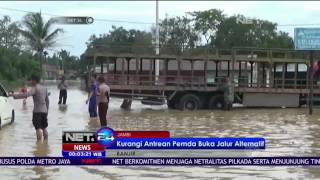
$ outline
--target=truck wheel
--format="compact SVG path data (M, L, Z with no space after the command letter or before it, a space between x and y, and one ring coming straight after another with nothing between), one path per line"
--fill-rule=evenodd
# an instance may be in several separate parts
M225 105L224 100L224 99L223 95L216 95L214 96L213 96L210 98L208 106L209 106L209 109L223 109Z
M187 95L183 95L179 101L178 106L179 109L182 110L197 110L201 108L201 101L199 97L193 94L185 94Z
M12 111L11 124L14 123L15 119L15 111L13 109Z
M0 118L0 131L2 127L2 125L1 116Z

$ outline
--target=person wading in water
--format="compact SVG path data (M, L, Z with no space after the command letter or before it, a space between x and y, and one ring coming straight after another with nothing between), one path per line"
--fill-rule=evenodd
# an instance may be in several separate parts
M97 84L96 77L95 73L92 77L91 82L91 87L89 91L88 98L86 101L86 103L87 105L89 101L89 108L88 106L90 118L96 118L97 116Z
M37 75L33 74L30 81L31 83L32 89L26 93L20 93L16 94L12 91L11 90L9 96L13 96L14 99L23 99L32 96L33 98L34 105L33 114L32 120L34 128L36 129L36 133L37 139L39 142L42 138L43 136L44 140L48 140L48 134L47 130L48 124L47 115L48 117L49 101L49 94L46 87L43 86L39 84L41 78Z
M110 90L109 86L105 83L105 79L103 76L99 76L98 81L99 85L97 94L98 110L99 117L100 121L101 127L107 126L107 116L108 106L109 102Z
M20 90L20 93L22 93L26 94L27 92L27 85L28 84L24 83ZM27 98L24 98L23 101L23 105L26 105L26 102Z
M224 102L225 100L224 105L225 105L224 108L226 110L231 110L233 102L234 102L234 90L233 83L232 83L230 78L228 77L226 77L224 83L225 83L224 86Z
M67 87L68 87L65 80L65 77L63 76L60 83L58 84L58 88L60 91L59 96L59 100L58 104L64 103L63 104L65 105L66 104L67 96Z

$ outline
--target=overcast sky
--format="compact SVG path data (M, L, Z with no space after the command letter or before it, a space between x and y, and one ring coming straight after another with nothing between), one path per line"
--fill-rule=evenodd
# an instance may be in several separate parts
M296 24L319 24L318 26L307 26L310 27L320 27L320 3L316 1L226 1L159 1L159 13L160 19L163 19L167 13L169 17L183 15L187 12L203 10L214 8L221 9L226 15L242 14L249 17L263 19L278 23L279 25ZM90 1L16 1L0 1L0 11L0 16L9 15L13 21L19 21L27 13L3 9L2 8L9 8L37 12L41 11L43 13L65 16L90 16L97 19L116 20L135 21L151 23L155 23L155 1L98 1L94 2ZM84 51L86 47L85 43L92 34L100 34L108 32L112 25L121 26L128 28L134 28L142 30L150 30L151 24L137 24L117 22L100 21L96 20L92 25L57 25L65 30L65 33L60 37L59 46L55 47L56 50L65 49L71 52L72 55L81 55ZM294 26L279 26L278 30L289 32L292 37ZM51 16L44 16L46 20ZM305 26L297 26L300 27L307 27Z

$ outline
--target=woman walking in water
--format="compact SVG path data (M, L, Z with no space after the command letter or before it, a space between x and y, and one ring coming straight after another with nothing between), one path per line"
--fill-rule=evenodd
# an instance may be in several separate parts
M89 101L89 112L90 118L96 118L97 116L97 86L96 77L95 73L92 77L91 82L90 91L89 89L88 97L86 101L86 103L87 105Z

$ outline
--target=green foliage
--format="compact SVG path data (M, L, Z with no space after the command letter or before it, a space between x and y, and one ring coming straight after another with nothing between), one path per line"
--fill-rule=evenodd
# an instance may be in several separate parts
M152 34L147 32L133 29L127 30L122 27L120 27L112 26L112 30L108 31L110 32L106 34L101 34L98 38L94 35L92 35L87 43L88 47L90 47L94 46L105 50L106 51L116 53L143 53L152 51Z
M11 22L10 16L4 16L0 21L0 81L6 80L12 82L18 82L26 81L27 79L32 73L39 72L39 66L36 58L31 55L31 53L27 53L22 51L22 41L19 32L19 26L16 22ZM12 84L11 82L6 84Z
M24 29L20 29L20 32L26 40L28 44L32 49L38 53L41 53L47 48L53 47L56 43L58 35L63 32L63 30L59 28L56 29L51 32L50 31L55 23L57 22L57 20L53 18L46 22L44 20L41 14L42 13L28 13L28 14L24 16L22 23L24 25Z
M193 17L194 25L194 29L202 35L203 35L206 41L206 44L208 44L212 43L215 39L215 35L218 28L221 23L226 17L221 10L214 9L210 9L210 10L201 11L197 11L188 13L189 14Z
M76 56L71 56L69 52L65 50L61 49L59 52L55 53L50 57L47 58L47 63L51 65L55 65L59 67L59 69L72 70L78 70L80 67L80 61L78 57Z
M63 65L64 70L65 69L69 69L76 70L79 68L79 58L75 56L71 56L69 52L65 50L61 50L58 54L59 59L61 63L61 70Z
M277 30L277 24L266 20L256 19L250 19L242 15L226 16L221 10L215 9L208 9L210 10L190 12L186 14L190 17L185 16L166 18L160 21L159 26L160 53L165 54L200 54L206 52L207 47L214 48L220 48L245 47L268 48L293 48L293 40L287 33ZM94 45L98 50L101 49L105 52L124 53L124 52L139 53L145 53L154 54L156 31L154 25L151 29L151 33L132 29L128 30L122 27L117 28L113 26L111 31L98 37L94 35L91 36L87 45L91 49Z
M26 41L28 46L34 51L36 52L39 59L40 74L42 74L42 61L44 54L44 50L52 47L56 45L58 34L63 33L63 29L58 28L52 31L51 30L53 26L57 21L57 19L53 18L52 17L49 21L45 22L41 14L42 13L29 13L24 16L22 23L24 26L24 28L19 29L19 31Z
M220 24L216 33L216 38L214 42L214 46L221 48L244 47L274 48L293 48L293 42L292 38L288 36L288 34L281 31L277 32L277 24L269 21L257 19L253 19L251 23L247 24L242 22L250 21L245 17L241 15L233 16L224 19Z
M191 20L184 16L180 17L166 18L159 23L159 28L160 52L168 54L179 54L185 51L185 49L194 48L196 47L200 40L199 36L193 27L191 23ZM153 26L151 30L154 38L156 35L156 28ZM155 39L152 41L155 42Z
M21 45L21 41L19 31L18 33L20 26L15 22L11 22L11 20L9 16L3 16L2 20L1 18L0 21L0 47L11 48L19 48Z
M5 79L10 81L14 81L18 79L28 80L26 79L33 73L39 72L39 66L37 60L33 58L31 54L17 51L19 50L4 48L0 48L0 77L1 79Z
M49 20L48 22L44 22L41 16L38 12L34 14L27 14L24 18L23 23L26 29L22 30L19 24L11 21L9 16L4 16L0 21L0 80L10 86L16 84L14 83L20 84L23 82L25 82L32 73L37 73L41 72L40 66L39 51L42 55L42 51L46 48L51 47L55 43L57 34L61 32L61 29L54 30L51 34L49 31L55 21ZM22 44L24 38L32 49L38 52L38 55L33 55L31 50L30 52L23 51L24 47Z

